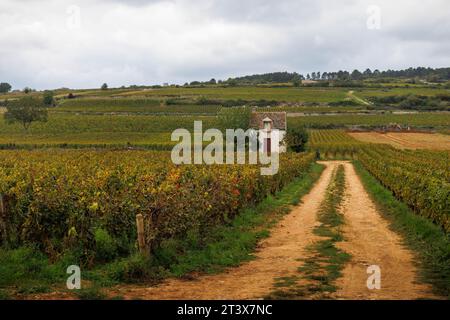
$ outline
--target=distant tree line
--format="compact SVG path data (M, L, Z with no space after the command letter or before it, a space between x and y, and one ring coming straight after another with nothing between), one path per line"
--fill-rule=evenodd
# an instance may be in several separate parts
M0 85L0 93L7 93L11 91L12 90L12 86L9 83L5 82L1 82ZM31 92L35 92L36 90L29 87L25 87L22 91L26 94L27 94Z
M403 79L408 83L412 84L425 81L436 83L450 81L450 67L444 68L430 68L420 67L414 68L410 68L401 70L390 70L381 71L377 69L372 70L368 68L364 71L360 71L356 69L350 72L342 70L332 72L320 71L312 72L305 75L294 72L274 72L270 73L249 75L240 77L230 78L226 80L217 80L213 78L208 81L194 81L184 84L185 87L198 87L215 85L220 86L255 85L271 84L281 86L286 83L295 86L300 86L304 80L303 85L310 86L319 86L358 87L364 86L362 80L369 80L373 82L393 82L397 79ZM132 85L119 87L122 89L147 89L145 88L159 89L165 86L180 87L180 85L173 85L165 84L164 86L158 85ZM7 93L11 91L12 87L9 83L0 82L0 93ZM22 90L26 94L37 90L26 87ZM109 90L109 85L105 83L101 86L101 90ZM67 98L74 98L73 95Z
M333 81L333 86L346 86L350 87L363 86L358 81L370 79L376 82L377 80L390 81L389 79L409 79L409 82L414 83L416 78L432 82L441 82L450 80L450 68L431 68L420 67L416 68L410 68L402 70L390 70L381 71L377 69L373 70L369 69L362 71L356 69L350 72L342 70L331 72L322 72L320 71L308 73L305 75L294 72L277 72L261 74L257 74L232 78L223 81L221 80L217 81L214 79L205 82L197 81L193 81L189 83L185 83L185 86L200 86L214 84L231 86L244 85L252 85L276 83L292 83L298 86L303 80L320 81ZM307 85L315 85L313 84L307 83Z
M355 70L351 72L341 70L336 72L323 72L322 74L319 72L315 73L313 72L310 77L313 80L342 80L340 81L351 80L378 79L383 78L417 78L426 79L430 81L446 81L450 80L450 68L439 68L435 69L431 68L417 67L419 68L410 68L402 70L389 70L383 71L367 69L362 72Z
M302 80L302 75L295 72L294 73L284 72L275 72L273 73L259 74L227 79L226 83L227 82L234 81L237 83L260 84L267 83L274 83L272 82L280 83L298 81Z

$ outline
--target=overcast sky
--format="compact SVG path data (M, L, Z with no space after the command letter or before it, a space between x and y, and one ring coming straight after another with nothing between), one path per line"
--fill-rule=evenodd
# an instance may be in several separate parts
M370 1L344 0L168 0L96 0L0 0L0 82L9 82L15 89L27 86L38 89L66 87L75 88L99 87L105 81L111 86L138 84L182 83L194 80L225 79L233 76L280 71L295 71L300 73L359 69L399 69L413 66L450 67L450 0L374 0Z

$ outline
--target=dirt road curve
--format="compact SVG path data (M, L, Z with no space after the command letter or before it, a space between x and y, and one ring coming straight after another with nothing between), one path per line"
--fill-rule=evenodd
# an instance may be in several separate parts
M346 162L345 166L346 182L346 196L344 201L343 212L345 217L344 236L346 241L340 243L339 247L353 256L343 271L343 276L337 281L337 287L340 288L336 294L336 298L341 299L403 299L436 298L431 293L431 287L416 282L417 270L413 263L415 259L412 253L403 246L401 238L395 233L389 229L388 224L379 214L364 188L352 164ZM381 290L368 290L366 283L368 277L367 268L372 265L378 265L381 270Z

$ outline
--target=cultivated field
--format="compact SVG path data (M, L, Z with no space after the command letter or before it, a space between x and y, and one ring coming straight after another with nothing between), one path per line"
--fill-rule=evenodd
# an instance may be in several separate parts
M142 94L147 97L191 98L200 96L213 99L256 100L271 100L297 102L329 102L342 100L346 98L346 89L342 88L271 88L249 87L244 87L228 88L218 87L216 88L166 88L154 90L149 90L137 92L126 92L118 94L117 96L123 96L138 95Z
M175 144L170 139L171 132L178 128L193 129L194 120L202 120L204 129L218 127L217 117L213 116L186 114L161 115L132 113L106 113L94 114L90 112L83 113L59 112L50 112L47 123L34 123L27 132L18 124L8 125L0 118L0 145L4 147L11 145L26 147L31 145L42 146L60 146L65 145L75 147L102 147L124 147L132 145L158 150ZM398 123L404 126L410 126L420 128L427 128L434 127L438 129L449 127L450 121L450 114L424 113L417 114L393 115L353 115L309 116L288 118L288 126L292 128L305 126L311 128L325 129L330 128L351 128L355 126L366 128L381 128L391 123Z
M450 136L437 133L410 133L388 132L384 133L374 132L350 132L349 135L360 141L368 143L388 144L401 149L419 149L442 150L450 150Z
M423 113L405 114L386 114L368 115L350 114L342 115L340 114L330 115L295 117L288 119L292 126L303 126L322 129L331 128L350 128L354 127L369 128L381 128L389 126L391 124L398 124L405 127L420 128L445 128L450 126L450 113L422 112Z

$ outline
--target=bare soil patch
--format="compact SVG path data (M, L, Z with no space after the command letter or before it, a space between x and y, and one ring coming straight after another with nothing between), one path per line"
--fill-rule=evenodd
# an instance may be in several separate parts
M349 135L363 142L376 143L389 144L396 148L403 149L419 149L442 150L450 150L450 136L437 133L408 133L390 132L386 133L372 132L350 132Z

